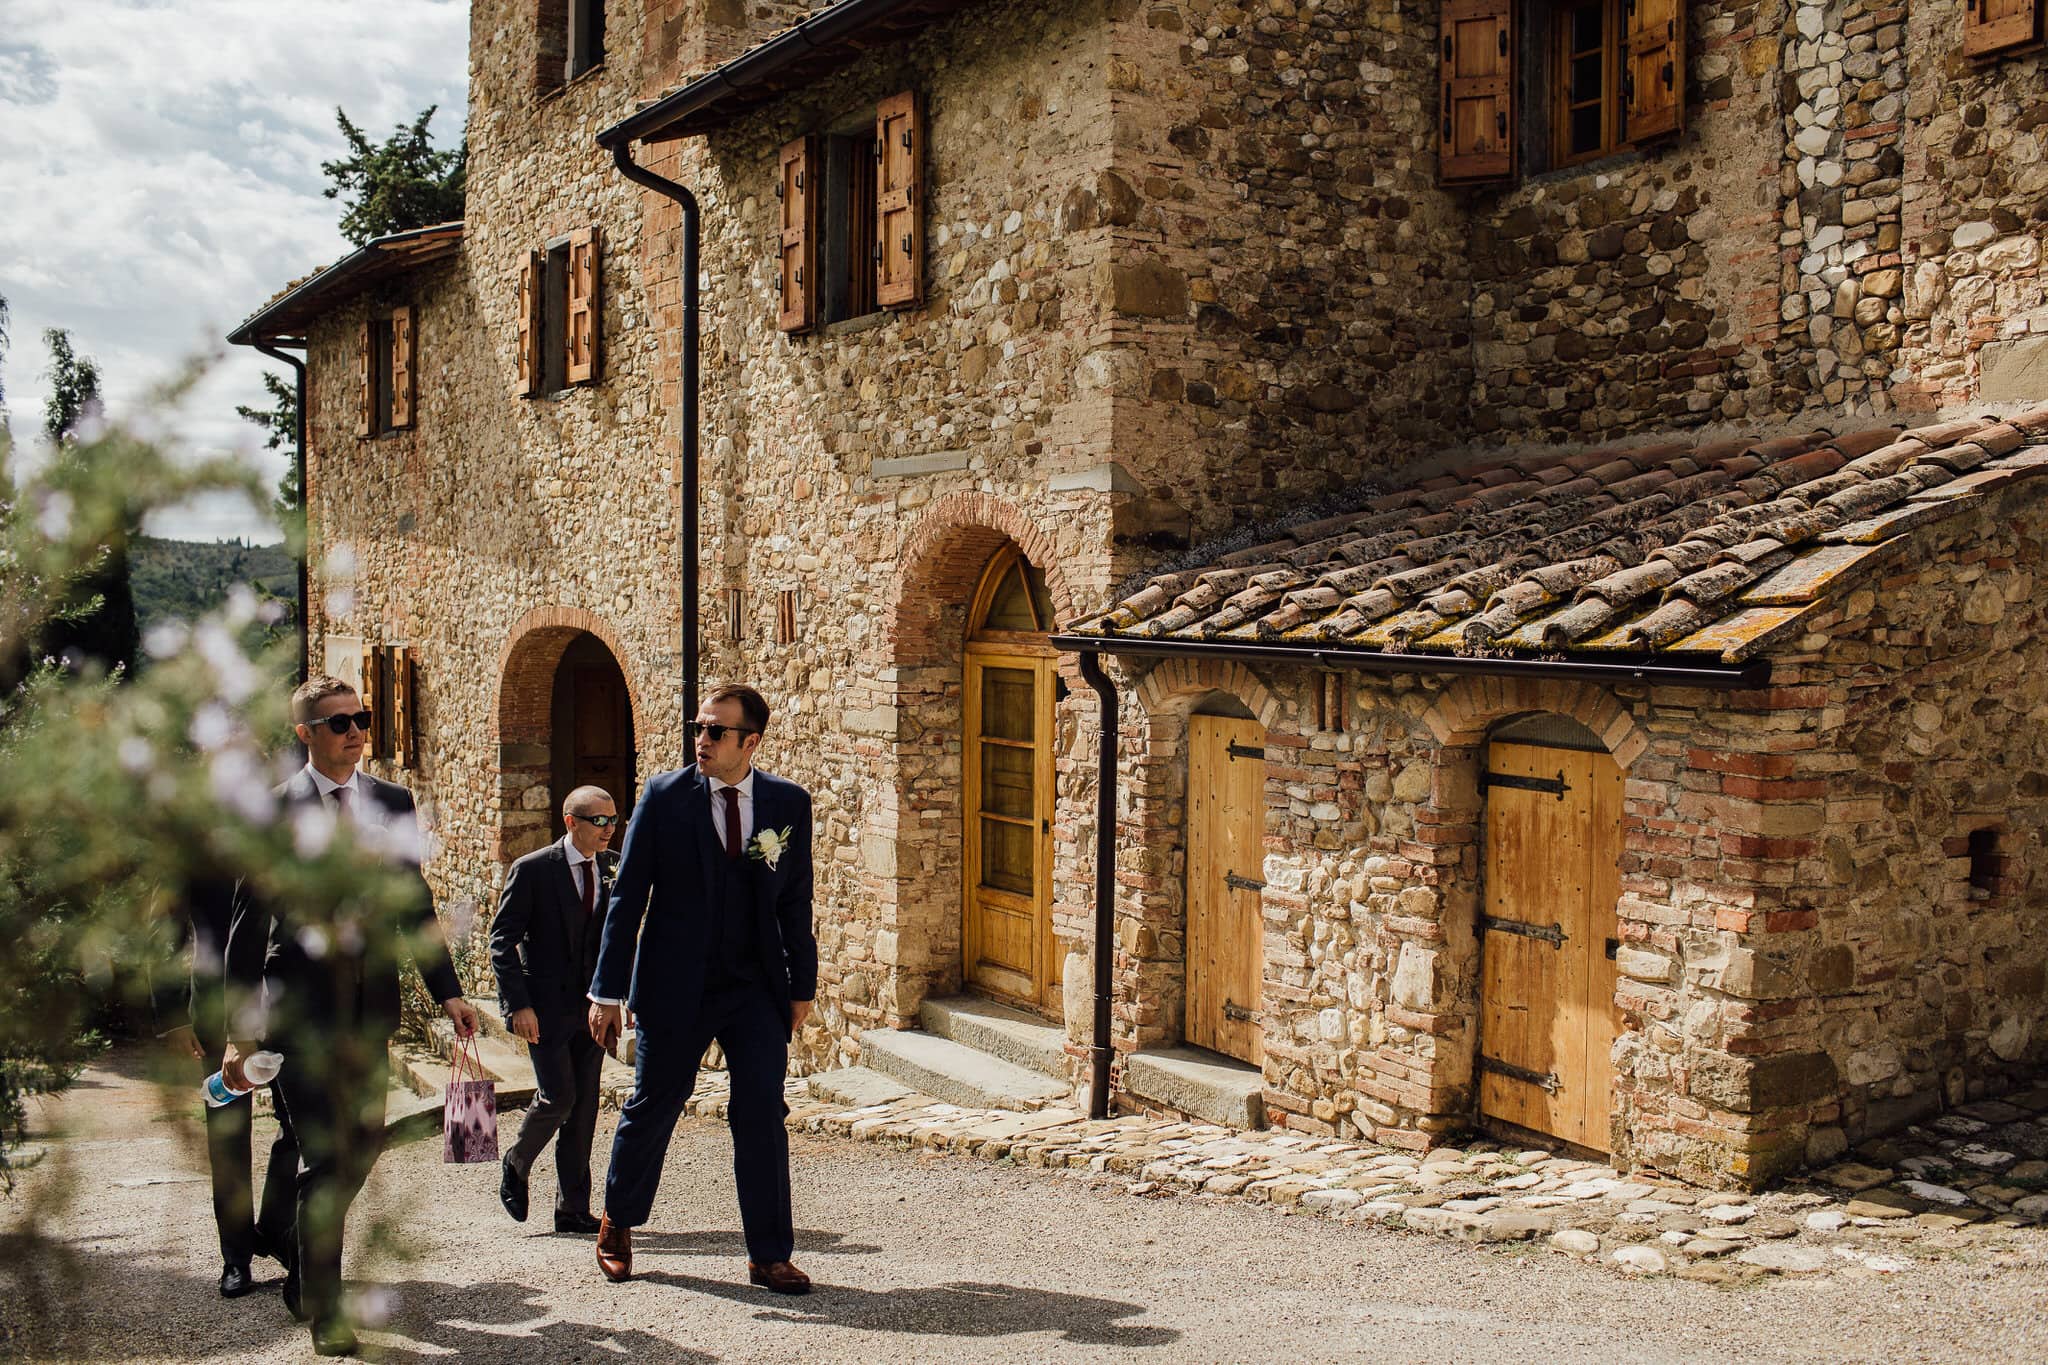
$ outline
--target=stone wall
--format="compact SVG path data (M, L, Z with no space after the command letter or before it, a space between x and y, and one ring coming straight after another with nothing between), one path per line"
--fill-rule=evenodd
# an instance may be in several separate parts
M1962 6L1958 0L1923 0L1912 6L1904 27L1914 59L1906 111L1912 133L1905 148L1903 342L1893 381L1902 405L1932 410L1966 404L1999 408L2048 393L2048 294L2041 275L2041 238L2048 219L2048 91L2039 50L1973 64L1959 55Z

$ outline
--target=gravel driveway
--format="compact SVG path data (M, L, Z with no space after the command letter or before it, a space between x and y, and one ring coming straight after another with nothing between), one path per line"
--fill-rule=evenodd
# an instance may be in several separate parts
M746 1286L724 1127L686 1119L672 1147L653 1224L636 1239L636 1282L614 1287L597 1276L589 1240L544 1233L551 1157L535 1169L536 1222L514 1226L496 1205L496 1166L442 1166L437 1142L409 1142L387 1151L353 1221L349 1267L383 1324L364 1333L367 1358L535 1361L1023 1360L1540 1361L1877 1360L2037 1361L2048 1358L2048 1267L2034 1251L1968 1252L1903 1275L1845 1274L1727 1288L1666 1279L1631 1281L1531 1246L1477 1246L1202 1197L1131 1198L1122 1179L1099 1179L799 1135L792 1141L800 1263L820 1284L810 1298L786 1300ZM257 1262L271 1286L231 1304L215 1294L216 1261L196 1115L164 1115L155 1093L120 1058L47 1113L46 1157L0 1206L0 1357L46 1360L309 1360L308 1337L278 1305L273 1263ZM48 1223L61 1253L30 1259L16 1233L63 1188L72 1207ZM605 1114L599 1127L600 1167L615 1115Z

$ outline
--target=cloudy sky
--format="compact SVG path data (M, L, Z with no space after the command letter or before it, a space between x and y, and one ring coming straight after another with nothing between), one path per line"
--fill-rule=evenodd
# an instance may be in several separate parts
M235 415L235 404L267 405L260 375L277 364L247 349L225 347L222 336L286 283L348 252L319 164L342 153L336 106L378 141L431 103L441 107L431 126L437 145L453 145L465 115L468 7L464 0L0 0L0 291L11 311L3 384L16 442L37 440L48 387L44 328L69 328L75 348L99 362L110 417L134 411L158 384L194 356L215 357L209 372L178 413L172 429L190 449L246 451L273 478L284 471L285 453L262 451L258 430ZM184 538L278 538L265 516L239 505L212 505L159 516L149 529Z

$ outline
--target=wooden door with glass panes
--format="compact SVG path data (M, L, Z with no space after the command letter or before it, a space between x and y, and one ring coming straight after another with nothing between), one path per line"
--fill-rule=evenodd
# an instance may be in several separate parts
M971 987L1040 1009L1057 1006L1062 961L1051 932L1051 822L1053 807L1053 723L1058 689L1057 654L1044 642L1054 622L1041 574L1011 548L992 561L975 596L963 680L963 800L964 848L963 963L965 982Z

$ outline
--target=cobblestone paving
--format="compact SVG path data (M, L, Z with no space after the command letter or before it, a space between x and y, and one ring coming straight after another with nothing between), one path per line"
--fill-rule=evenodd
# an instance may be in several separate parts
M1633 1275L1667 1275L1731 1284L1774 1275L1899 1275L1967 1248L2011 1246L2038 1252L2048 1245L2048 1086L2000 1100L1969 1104L1895 1136L1866 1142L1847 1160L1755 1196L1705 1190L1546 1152L1483 1142L1416 1153L1282 1132L1239 1132L1216 1126L1127 1116L1093 1122L1070 1108L1022 1112L967 1109L917 1095L855 1109L816 1098L800 1079L787 1087L790 1127L800 1131L1066 1171L1095 1181L1120 1181L1133 1197L1200 1196L1262 1202L1346 1222L1375 1224L1479 1242L1542 1241L1558 1252ZM724 1075L707 1071L688 1109L698 1116L724 1116Z

